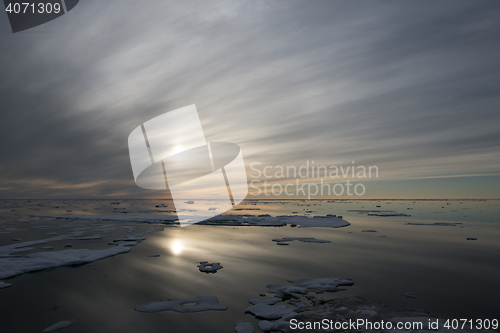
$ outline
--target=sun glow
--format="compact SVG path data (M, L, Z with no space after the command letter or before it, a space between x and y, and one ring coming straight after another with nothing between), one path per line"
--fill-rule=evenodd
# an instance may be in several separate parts
M182 243L178 240L177 240L173 242L172 241L170 248L171 246L171 250L174 255L178 255L182 252L184 248Z

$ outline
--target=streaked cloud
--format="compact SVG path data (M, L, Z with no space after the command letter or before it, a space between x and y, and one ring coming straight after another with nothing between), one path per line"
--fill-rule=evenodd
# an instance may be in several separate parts
M378 165L381 180L396 180L475 175L498 175L500 156L500 89L499 24L500 4L496 1L423 1L402 3L395 1L319 1L245 2L223 1L106 1L84 0L68 14L42 26L17 34L10 34L6 15L0 17L0 106L2 110L0 140L0 197L54 196L97 197L112 195L127 197L160 197L135 186L128 157L127 136L136 126L164 112L196 103L208 141L233 141L241 146L247 164L257 161L269 165L303 165L308 159L324 165ZM33 178L38 185L33 192Z

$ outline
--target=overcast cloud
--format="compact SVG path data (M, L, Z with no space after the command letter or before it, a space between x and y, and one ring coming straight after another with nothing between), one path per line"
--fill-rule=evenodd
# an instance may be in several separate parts
M323 165L377 165L382 179L402 179L465 175L498 175L500 156L500 1L172 1L80 0L80 4L61 18L23 32L11 34L6 14L0 15L0 157L0 198L27 197L161 197L163 193L139 189L134 183L128 155L127 138L130 132L141 123L167 111L195 103L208 141L230 141L241 146L248 167L253 161L268 165L303 165L308 159Z

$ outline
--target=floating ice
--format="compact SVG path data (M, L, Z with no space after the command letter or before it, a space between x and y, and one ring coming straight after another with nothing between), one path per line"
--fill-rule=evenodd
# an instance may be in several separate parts
M44 246L40 248L44 250L49 250L54 248L54 246Z
M156 215L134 216L126 216L122 215L118 216L110 215L97 215L75 214L50 214L48 215L30 215L30 217L36 217L49 218L62 219L81 220L104 221L118 221L129 222L152 223L173 223L177 221L177 217L170 215Z
M280 298L274 298L272 299L265 300L257 299L253 299L249 300L249 304L250 303L254 305L263 303L264 304L273 305L278 303L282 301L282 299Z
M253 305L249 307L245 310L245 313L250 313L254 315L259 318L270 319L280 319L283 315L292 313L294 309L288 308L284 305L271 305L264 303L266 302L262 302Z
M282 320L274 322L273 322L265 320L264 321L260 321L258 325L260 330L264 332L272 331L285 332L289 332L290 327L290 323L287 321Z
M71 237L68 239L75 240L91 240L102 239L102 236L100 235L91 235L93 236L76 237Z
M38 240L12 244L11 245L3 246L0 247L0 257L7 256L14 253L21 252L28 250L28 249L31 250L33 248L27 248L34 245L45 244L52 241L57 241L62 240L70 236L66 235L61 235L59 236L55 236L55 237Z
M285 285L271 284L267 286L268 290L269 293L273 293L283 297L284 296L288 296L296 294L305 294L307 293L307 289L302 287L299 287L291 285Z
M295 241L295 240L303 242L318 243L331 243L331 241L318 239L312 238L291 237L284 237L286 238L277 239L273 239L272 241L280 243L287 242ZM278 245L282 245L284 244L280 244Z
M456 226L461 224L463 223L453 222L445 222L427 223L409 222L405 224L408 225L417 225L434 226Z
M303 330L291 329L291 319L304 323L304 330L313 331L313 327L307 327L307 323L320 322L325 319L332 322L346 322L350 321L357 322L360 318L371 322L414 323L422 323L422 329L405 330L412 333L425 332L451 333L480 332L472 330L449 330L444 327L445 320L432 317L429 313L421 310L392 310L383 304L374 304L360 297L346 297L325 300L322 298L309 295L303 296L298 295L299 298L293 299L286 302L294 308L288 308L283 305L275 305L282 300L278 298L267 300L250 300L253 306L246 310L258 317L267 319L259 322L258 327L264 332L276 332L291 333ZM287 280L295 285L307 287L306 293L318 290L327 291L339 285L353 284L353 282L342 278L334 277L319 279L303 278ZM361 325L357 328L361 331L374 331L370 328ZM427 326L431 323L438 323L436 328ZM302 302L310 301L311 306Z
M43 333L48 333L56 331L67 327L71 325L71 322L67 321L60 321L46 328L41 331Z
M288 224L293 224L302 227L327 227L336 228L350 225L350 223L336 216L316 216L312 218L305 216L285 216L273 217L268 214L258 216L226 215L219 215L198 223L204 225L250 226L285 226ZM29 215L34 217L80 220L105 221L115 221L130 222L151 223L178 224L177 216L171 215L122 216L110 215L95 215L73 214L54 214L52 215ZM186 220L197 219L197 216L183 215Z
M153 313L163 311L172 310L177 312L186 313L198 312L205 311L216 310L223 311L228 309L227 305L219 304L216 296L204 296L190 299L187 298L171 299L164 301L159 301L155 302L147 303L138 307L134 309L135 311ZM187 306L183 304L189 304L191 303L195 303L193 306Z
M5 283L1 281L0 282L0 289L6 288L11 286L11 284L9 283Z
M353 285L354 283L353 281L338 277L333 277L316 279L305 277L302 277L294 279L288 279L288 281L296 286L303 287L307 288L307 292L312 291L317 293L338 291L339 290L338 286L345 285Z
M297 225L301 227L327 227L336 228L350 225L350 223L337 217L329 216L322 216L322 218L310 218L306 216L279 216L273 217L266 214L257 216L246 215L222 215L216 216L198 224L215 225L242 226L285 226L288 224Z
M25 273L51 268L66 266L83 264L95 261L119 254L128 252L132 249L122 246L117 246L102 250L75 249L29 254L22 258L0 258L0 279L11 277Z
M200 272L211 273L216 273L218 270L223 268L224 267L219 264L221 263L209 263L205 261L201 262L198 262L201 264L197 266L199 268Z
M234 329L236 333L253 333L254 331L254 329L251 323L245 322L239 322L238 324L237 322L235 329Z
M393 217L406 216L408 217L412 215L403 214L399 214L397 213L391 214L392 213L386 214L370 213L369 213L366 215L371 216L388 217Z
M110 243L108 244L111 245L124 246L131 247L136 245L141 242L140 241L131 240L127 241L121 241Z

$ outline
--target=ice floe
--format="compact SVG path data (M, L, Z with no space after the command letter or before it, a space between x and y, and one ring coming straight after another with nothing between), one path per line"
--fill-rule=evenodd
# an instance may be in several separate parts
M11 284L9 283L7 283L0 281L0 289L6 288L11 286Z
M408 225L412 225L431 226L457 226L461 224L463 223L455 222L444 222L428 223L410 222L409 222L405 224Z
M79 265L99 260L119 254L129 252L131 249L127 247L118 246L117 246L102 250L76 249L70 249L58 251L35 253L26 255L25 257L19 258L0 258L0 279L8 278L25 273L51 268L64 266Z
M336 277L323 278L317 279L305 277L300 277L295 279L288 279L287 281L299 287L305 287L307 290L307 292L313 292L317 293L338 291L339 290L338 286L354 285L354 283L352 280Z
M135 308L134 310L140 312L154 313L157 312L170 310L182 313L189 313L207 311L215 310L222 311L227 310L228 306L223 304L219 304L218 300L216 296L201 296L203 297L191 298L192 299L186 298L171 299L164 301L160 301L148 303ZM194 304L195 305L184 305L187 304Z
M245 313L250 313L258 318L269 319L278 319L284 316L284 315L292 313L294 309L288 308L283 304L281 305L268 304L265 302L259 302L259 303L252 305L245 310ZM282 300L279 298L278 302Z
M335 277L316 279L302 277L297 279L288 279L294 285L287 289L280 285L268 285L272 292L276 291L280 294L277 298L266 300L250 299L252 306L246 309L244 313L250 313L262 320L258 324L259 329L265 332L280 332L284 333L317 331L312 327L305 326L314 322L319 323L325 320L329 323L354 322L363 321L357 329L361 331L390 333L395 331L390 329L374 329L367 326L367 322L413 323L422 323L422 328L405 330L404 332L418 333L425 332L446 332L450 333L471 332L467 330L449 330L444 327L445 321L434 317L422 310L391 310L384 304L374 304L360 297L348 297L329 299L307 295L311 291L336 291L338 285L353 284L351 280ZM292 292L303 291L295 294L295 298L284 297L282 291ZM292 322L297 323L302 323L304 329L298 329L297 326L293 327ZM436 323L436 327L428 327L430 322ZM330 331L351 331L350 330L333 329ZM279 303L286 302L290 307ZM303 289L292 289L302 287Z
M116 221L129 222L152 223L174 223L178 220L176 216L168 215L155 215L133 216L126 216L122 215L118 216L112 215L96 215L74 214L58 214L40 215L36 215L32 214L31 217L49 218L62 219L81 220L102 221Z
M295 241L296 240L301 242L316 243L331 243L331 241L319 239L312 238L294 237L284 237L286 238L277 239L273 239L272 241L280 243L287 242ZM278 244L281 245L286 245L284 244Z
M25 273L34 271L63 266L79 265L91 262L119 254L129 252L131 247L146 239L142 235L156 231L160 231L169 226L156 226L138 234L115 239L110 245L114 247L102 250L76 249L68 249L61 251L56 251L33 253L24 256L16 255L20 253L34 250L34 246L64 240L81 240L81 241L102 239L101 234L89 235L84 235L94 227L87 226L75 228L75 223L82 223L80 222L70 222L68 223L61 223L51 227L73 230L68 234L58 235L48 238L21 242L21 238L9 245L0 246L0 278L6 278ZM50 250L55 249L53 245L40 246L38 250ZM112 226L114 224L105 224L99 223L96 227L101 229ZM43 230L50 227L42 226L36 226L31 229ZM135 230L136 227L125 226L128 232ZM72 247L72 243L66 243L63 247L68 248Z
M282 299L280 298L275 298L271 299L264 300L260 299L253 299L249 300L249 303L254 304L252 305L261 304L273 305L282 301Z
M219 270L223 268L224 267L219 264L221 263L209 263L205 261L201 262L198 263L201 264L196 267L198 267L200 272L211 273L215 273Z
M63 329L71 325L71 322L69 321L60 321L46 328L41 331L43 333L48 333Z
M245 322L240 322L236 324L235 329L234 329L236 333L253 333L254 331L253 325L251 323Z
M327 227L336 228L350 225L350 223L337 217L331 216L322 216L320 217L316 216L312 218L305 216L297 216L293 215L279 216L273 217L265 214L257 216L247 215L220 215L199 223L199 224L214 225L243 226L286 226L287 224L300 226L301 227Z
M267 214L257 216L249 215L219 215L198 223L204 225L250 226L273 226L277 227L289 224L301 227L327 227L336 228L350 225L350 223L336 216L316 216L312 217L292 215L278 216L274 217ZM137 222L142 223L161 223L169 225L175 225L179 223L176 215L146 215L142 216L106 215L65 214L53 214L51 215L29 215L33 217L78 220L105 221ZM199 219L198 216L183 215L187 222L192 219Z

